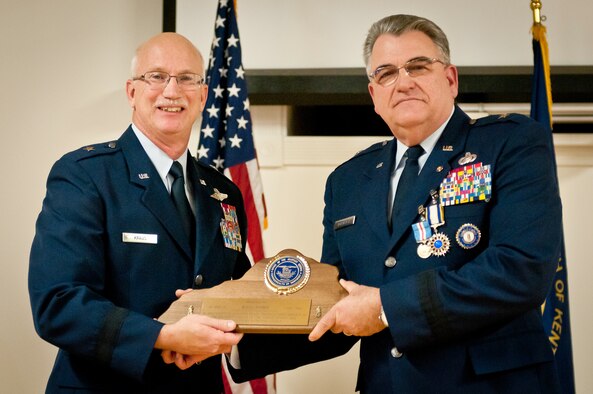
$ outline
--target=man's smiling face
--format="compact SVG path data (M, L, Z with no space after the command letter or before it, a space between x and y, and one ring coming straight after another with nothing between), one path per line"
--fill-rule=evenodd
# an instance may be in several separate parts
M200 115L204 107L207 95L207 87L202 84L193 89L185 89L180 86L176 78L171 78L165 86L156 89L146 81L137 78L148 72L161 71L174 76L185 73L203 75L203 62L201 56L190 43L180 36L172 35L161 35L148 42L138 51L135 63L135 80L128 80L126 88L129 102L134 110L132 120L156 145L166 144L172 139L189 138L193 124Z

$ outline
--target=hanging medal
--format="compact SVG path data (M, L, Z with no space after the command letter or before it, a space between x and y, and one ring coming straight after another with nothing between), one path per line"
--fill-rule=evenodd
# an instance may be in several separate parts
M434 233L427 241L427 245L430 249L431 253L437 256L444 256L449 251L450 245L450 241L446 234L438 232L437 228L445 223L443 206L438 201L438 193L432 189L431 194L432 200L427 209L427 217L431 228L433 229Z
M428 221L424 220L412 225L413 230L416 241L418 243L417 252L418 256L425 259L431 256L432 252L430 248L427 243L429 239L432 235L432 232Z
M418 243L417 252L418 256L424 259L428 258L432 253L430 248L427 244L428 239L432 236L432 231L429 224L427 220L427 212L424 206L420 205L418 208L418 213L420 217L420 221L412 225L413 232L417 243Z

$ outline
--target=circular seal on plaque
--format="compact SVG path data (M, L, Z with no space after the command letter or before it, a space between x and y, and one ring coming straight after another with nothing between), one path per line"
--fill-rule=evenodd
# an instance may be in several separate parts
M275 258L267 264L264 273L264 278L266 286L278 294L284 295L293 293L304 287L308 281L310 274L310 268L306 260L300 256L287 255Z
M428 245L424 243L420 243L417 248L417 252L418 256L424 259L425 259L431 256L432 255L432 251L429 245Z
M462 248L466 249L470 249L476 246L479 242L481 238L481 233L477 226L469 223L461 225L456 234L456 241Z
M445 255L449 251L450 245L450 241L448 237L443 233L435 233L429 240L428 244L430 247L432 254L440 257Z

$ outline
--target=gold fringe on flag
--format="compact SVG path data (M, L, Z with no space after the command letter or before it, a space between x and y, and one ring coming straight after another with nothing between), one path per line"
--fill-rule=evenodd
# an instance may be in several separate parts
M545 26L541 22L542 18L540 13L541 7L541 2L538 0L534 0L530 2L533 13L534 22L531 30L533 39L539 43L541 49L546 88L546 93L548 108L550 115L550 127L551 129L553 124L552 117L552 97L550 73L549 54L546 36L547 31Z

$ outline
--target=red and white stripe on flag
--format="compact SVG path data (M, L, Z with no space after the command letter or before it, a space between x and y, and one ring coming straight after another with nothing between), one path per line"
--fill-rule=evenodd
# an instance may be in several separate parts
M244 70L242 65L241 42L238 29L234 0L219 0L214 29L214 34L206 78L209 89L201 124L199 145L197 151L198 160L213 166L220 171L225 173L240 189L243 196L248 224L246 251L253 264L265 257L263 247L262 232L266 225L266 210L261 179L253 137L251 115ZM275 394L275 375L241 384L235 384L230 377L223 360L223 380L226 394L250 393L257 394Z

